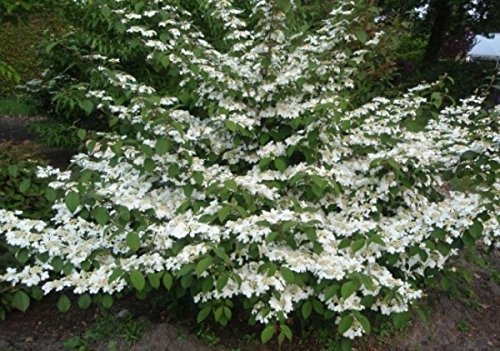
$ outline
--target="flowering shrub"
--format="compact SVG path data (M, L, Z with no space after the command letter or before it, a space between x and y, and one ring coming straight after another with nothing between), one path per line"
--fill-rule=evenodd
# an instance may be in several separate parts
M131 288L142 296L163 285L174 297L190 296L199 306L198 322L212 315L219 324L228 324L237 305L249 311L250 321L266 324L261 340L292 338L286 321L294 314L308 320L313 314L337 322L340 335L351 338L370 332L369 316L404 313L422 295L421 278L437 273L462 245L481 239L487 245L498 245L498 184L497 180L499 139L496 122L500 109L487 113L481 109L481 97L470 97L453 106L443 107L443 96L431 86L419 86L392 100L380 97L356 108L350 103L358 79L384 34L360 30L362 3L344 2L313 32L304 31L293 15L300 12L298 1L171 1L95 0L92 4L124 40L134 44L138 57L145 53L142 71L160 75L167 83L155 86L150 76L134 76L120 69L120 59L97 51L87 58L93 62L92 79L83 91L97 109L108 115L114 132L99 134L87 142L88 153L73 157L73 172L41 167L39 176L56 178L50 185L62 195L53 206L55 214L50 221L23 219L11 212L0 209L0 229L12 247L30 252L30 262L21 269L7 268L1 280L29 286L40 286L45 292L69 290L81 295L81 304L87 306L93 294L109 302L109 296ZM217 35L201 31L209 21Z
M48 180L37 178L36 173L37 168L41 163L33 160L33 152L25 147L2 143L0 147L0 208L13 211L17 211L33 219L50 219L50 206L55 196L54 190L48 187ZM8 282L0 281L0 321L5 318L7 313L14 307L25 311L29 305L30 296L37 299L42 297L43 293L39 287L32 287L24 290L22 286L12 287ZM6 244L5 236L0 236L0 270L4 270L8 267L17 267L21 268L28 258L27 250L19 250Z

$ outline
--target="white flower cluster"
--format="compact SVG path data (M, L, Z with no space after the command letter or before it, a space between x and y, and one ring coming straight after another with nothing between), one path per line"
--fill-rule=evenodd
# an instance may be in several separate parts
M385 314L406 311L411 303L423 294L411 283L434 268L441 269L449 257L457 253L452 244L467 234L476 237L479 228L486 244L498 246L500 233L497 216L499 184L494 175L498 165L500 140L494 118L480 111L481 99L473 97L433 115L423 116L430 100L421 96L432 87L418 87L396 99L378 98L356 109L349 108L348 97L359 67L384 34L378 32L367 43L357 42L352 50L344 49L358 39L348 31L359 20L349 3L340 5L315 33L292 33L285 14L271 1L250 0L251 11L232 1L206 1L206 15L224 24L226 50L218 49L194 24L194 17L178 1L158 0L142 3L140 12L134 12L133 1L109 1L113 20L129 26L124 35L141 41L152 68L162 56L180 73L179 92L189 93L194 102L190 109L181 106L181 96L166 96L127 73L102 66L95 66L106 82L132 96L130 103L118 104L107 91L89 91L88 96L98 101L101 110L133 126L133 135L104 135L92 153L75 156L73 166L92 175L92 181L80 182L52 169L40 170L40 175L59 177L52 185L64 192L53 208L55 215L50 223L25 219L0 209L0 229L10 246L29 250L32 258L23 270L8 269L0 278L13 284L38 285L47 293L68 288L77 293L115 293L129 286L129 272L168 273L179 279L187 274L210 284L192 295L195 302L202 303L240 297L252 302L252 315L263 324L287 316L309 299L318 299L327 309L342 316L357 311L373 310ZM477 188L467 192L449 189L446 173L462 172L478 158L484 174L494 178L485 198ZM100 65L122 61L97 53L88 58ZM344 335L352 338L364 332L357 320ZM78 194L78 205L72 213L67 205L70 195ZM140 247L131 248L130 235L136 235ZM69 267L63 271L55 268L59 260ZM194 267L204 268L195 275Z

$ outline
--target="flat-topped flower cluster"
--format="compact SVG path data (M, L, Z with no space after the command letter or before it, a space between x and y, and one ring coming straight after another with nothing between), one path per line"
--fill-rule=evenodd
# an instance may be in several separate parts
M402 313L423 294L416 284L421 277L437 273L468 239L498 246L498 169L500 140L496 123L500 108L487 113L481 109L482 97L469 98L444 108L432 85L421 85L393 99L380 97L356 108L349 103L359 72L384 35L380 32L360 33L359 3L343 1L314 32L304 31L289 20L300 4L290 1L205 1L202 8L192 9L189 1L161 0L147 1L111 0L92 3L111 24L120 24L122 38L133 43L144 60L142 70L155 74L168 74L175 87L147 85L145 78L120 69L122 59L97 50L84 58L95 65L86 95L102 113L109 115L116 128L87 143L89 151L73 157L71 172L43 167L38 175L55 179L50 185L62 195L53 205L54 217L48 222L25 219L20 215L0 209L0 231L11 246L28 251L31 258L22 270L7 269L0 278L13 284L41 287L44 292L70 290L77 294L114 294L128 288L144 293L162 284L176 296L188 295L201 306L200 321L213 311L216 320L225 325L230 319L234 302L251 311L251 318L262 323L284 322L297 310L307 319L312 312L327 318L336 318L341 335L352 338L369 331L366 315ZM200 24L215 22L221 41L214 43ZM473 184L466 191L453 184L455 177L467 177Z

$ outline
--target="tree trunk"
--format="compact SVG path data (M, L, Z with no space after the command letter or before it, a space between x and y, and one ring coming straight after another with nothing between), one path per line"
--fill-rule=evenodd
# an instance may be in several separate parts
M435 62L438 60L440 51L442 46L451 16L451 9L450 0L435 0L435 19L431 31L425 54L423 60L424 62L429 63Z

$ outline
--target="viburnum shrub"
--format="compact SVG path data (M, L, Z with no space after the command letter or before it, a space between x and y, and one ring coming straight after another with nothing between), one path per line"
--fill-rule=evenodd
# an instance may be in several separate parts
M362 31L360 16L366 9L363 2L341 2L320 25L309 32L294 15L301 12L298 1L174 1L95 0L91 5L137 49L137 57L145 53L140 70L163 79L132 75L120 69L120 59L97 50L88 58L94 62L92 78L82 90L98 110L109 116L113 131L87 140L87 152L74 157L71 171L41 168L38 175L56 178L51 185L60 195L53 206L54 215L50 221L27 220L9 211L0 211L0 228L11 246L29 252L30 259L23 269L8 268L1 278L14 284L41 287L45 293L68 290L80 295L79 303L86 307L95 294L108 306L112 295L134 289L142 297L154 289L164 289L177 298L188 296L199 306L198 322L209 317L226 326L236 310L248 310L250 323L266 324L261 336L264 343L277 333L280 342L291 337L290 318L321 318L334 320L341 336L352 338L370 332L370 317L405 313L414 301L422 296L422 279L437 273L459 248L480 239L488 246L498 245L498 160L499 142L497 120L500 110L482 111L482 98L474 96L445 107L442 95L432 86L419 86L393 99L380 97L355 108L350 103L363 69L367 68L384 33ZM64 311L70 301L64 298L59 305ZM144 82L169 82L161 86Z

